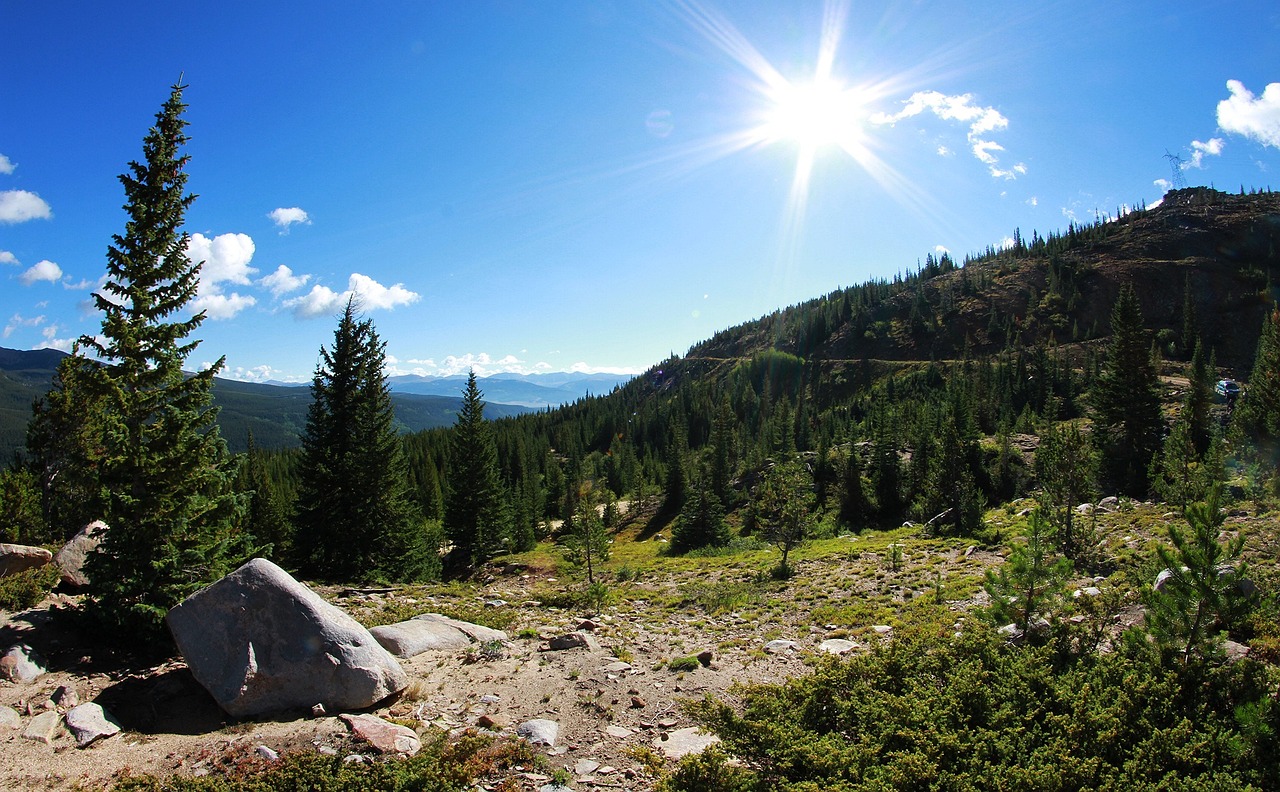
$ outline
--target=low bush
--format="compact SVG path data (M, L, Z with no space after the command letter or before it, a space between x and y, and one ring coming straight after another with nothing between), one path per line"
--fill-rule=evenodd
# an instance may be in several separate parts
M57 565L47 565L0 578L0 610L17 611L33 607L41 602L59 582L61 573Z

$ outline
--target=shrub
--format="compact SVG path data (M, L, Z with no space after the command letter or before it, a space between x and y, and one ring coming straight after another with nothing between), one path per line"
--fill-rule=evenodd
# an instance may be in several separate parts
M60 570L55 564L47 565L0 578L0 610L18 611L33 607L43 600L60 581Z

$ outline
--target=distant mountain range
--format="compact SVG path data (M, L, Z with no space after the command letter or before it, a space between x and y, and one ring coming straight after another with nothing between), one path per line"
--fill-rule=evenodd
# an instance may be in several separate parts
M570 372L527 374L501 373L479 379L479 384L486 403L523 406L537 410L567 404L589 395L606 395L631 379L631 375L609 374L582 374ZM431 376L403 375L389 378L390 388L397 393L443 396L460 396L467 381L467 375Z
M232 452L244 450L250 430L259 448L285 448L299 445L311 399L309 386L253 383L216 378L213 392L215 404L220 408L219 427ZM66 354L56 350L17 350L0 347L0 465L7 464L17 449L23 448L33 401L48 390L57 367ZM574 401L589 393L607 393L627 378L617 375L562 374L498 375L481 380L487 419L508 417ZM454 424L466 376L438 377L403 376L391 378L392 398L397 421L404 432L414 432Z

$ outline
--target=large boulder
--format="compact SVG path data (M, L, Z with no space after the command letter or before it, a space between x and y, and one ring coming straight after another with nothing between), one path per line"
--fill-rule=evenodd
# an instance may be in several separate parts
M236 717L262 716L321 705L329 712L366 708L406 687L408 680L398 661L379 645L363 626L266 559L254 559L226 577L187 598L168 613L167 622L177 644L192 673L226 712Z
M82 569L89 555L96 550L108 528L106 523L99 520L86 525L53 556L53 562L61 569L61 582L67 586L79 588L87 586L89 582Z
M447 624L419 619L412 619L402 622L374 627L369 630L376 641L389 652L399 658L409 658L429 650L444 651L466 649L471 643L471 639L463 632Z
M52 560L52 554L49 550L39 547L4 543L0 543L0 577L17 574L26 570L47 565Z

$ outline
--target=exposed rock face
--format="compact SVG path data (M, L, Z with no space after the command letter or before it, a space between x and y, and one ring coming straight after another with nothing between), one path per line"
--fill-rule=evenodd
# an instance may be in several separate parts
M369 633L388 651L400 658L408 658L429 650L446 651L464 649L473 643L508 640L506 633L482 626L449 618L438 614L423 614L406 621L372 628Z
M49 564L52 558L52 553L45 548L14 544L0 543L0 578Z
M117 734L122 728L112 715L96 703L90 702L72 707L65 715L65 725L75 738L79 748L85 748L96 740Z
M45 673L44 662L29 646L24 644L11 647L0 659L0 678L24 684L29 684Z
M261 558L252 560L223 579L194 594L170 611L166 621L194 677L207 689L223 709L234 717L250 717L308 708L320 702L329 712L366 708L407 686L407 677L395 658L379 645L365 628L272 563Z
M62 574L62 584L78 588L86 586L90 583L82 570L89 554L96 550L107 530L107 523L100 521L95 521L85 526L53 556L53 562L60 567Z
M369 743L380 752L414 755L421 749L421 743L416 733L407 727L391 723L375 716L366 714L354 715L346 714L339 716L349 727L355 735Z
M502 631L467 622L454 619L433 613L428 613L417 616L412 620L424 621L446 625L458 630L466 635L472 642L483 643L493 641L508 641L508 635Z

